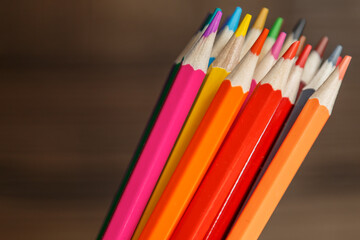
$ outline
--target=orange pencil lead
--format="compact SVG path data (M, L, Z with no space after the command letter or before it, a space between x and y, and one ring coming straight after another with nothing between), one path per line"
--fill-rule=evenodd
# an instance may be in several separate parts
M259 56L260 53L262 49L264 43L266 39L269 32L270 31L266 28L264 28L262 32L256 41L251 48L251 52L256 55Z
M352 57L347 55L347 56L344 57L338 67L339 69L339 79L342 80L343 80L345 74L352 58Z
M285 53L283 56L284 59L290 59L290 60L294 58L296 55L296 53L300 43L299 41L295 41L289 48Z

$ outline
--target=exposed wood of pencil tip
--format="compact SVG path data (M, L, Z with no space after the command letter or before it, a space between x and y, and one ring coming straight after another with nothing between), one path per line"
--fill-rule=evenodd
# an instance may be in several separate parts
M225 69L227 72L231 72L235 66L239 63L241 50L243 46L245 36L247 32L251 18L251 15L247 14L241 23L238 28L229 41L225 46L219 55L214 61L213 63L213 67L217 67Z
M284 91L289 74L291 69L294 62L294 58L298 47L299 45L299 41L295 41L290 47L284 55L279 59L275 65L265 77L261 80L260 84L264 84L267 83L271 85L274 90L279 90Z
M315 98L319 100L319 103L327 108L330 114L332 113L333 107L343 79L350 63L352 57L347 55L343 59L339 65L333 72L325 82L321 86L310 98L313 99Z

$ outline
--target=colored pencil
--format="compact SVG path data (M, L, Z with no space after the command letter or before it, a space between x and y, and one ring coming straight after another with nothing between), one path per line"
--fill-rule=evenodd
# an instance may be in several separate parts
M339 45L335 49L331 55L322 65L318 72L308 86L304 88L300 95L296 101L295 105L277 138L274 142L272 148L265 161L260 172L259 173L245 202L247 202L251 196L252 192L256 189L257 184L259 183L267 168L273 159L297 118L308 100L315 91L320 87L333 71L337 60L343 48ZM296 82L299 82L299 76L302 76L304 66L301 68L293 68L293 77L296 78ZM296 99L294 99L294 91L298 92L298 88L294 87L285 91L287 95L291 95L292 101Z
M239 53L252 16L247 14L234 34L218 57L216 59L210 68L204 81L202 88L201 88L178 138L174 147L152 194L135 232L133 239L138 239L145 225L157 203L176 167L201 121L222 82L239 61Z
M342 58L343 57L339 56L337 62L336 60L336 65L337 67L340 63L342 59Z
M249 98L252 94L254 90L257 85L266 75L274 65L278 59L280 51L282 48L282 46L286 37L286 33L282 32L278 37L276 41L273 45L271 51L268 52L261 62L258 62L258 64L255 70L254 76L251 85L248 97L246 101L247 102Z
M213 13L209 13L207 17L202 24L199 30L195 33L182 51L178 56L175 61L175 63L180 63L180 67L184 57L191 49L195 44L202 36L218 12L222 12L220 8L216 8Z
M288 98L290 102L294 105L296 98L302 74L304 70L304 67L306 63L312 47L311 45L307 44L303 49L303 50L301 54L298 58L295 64L290 73L287 85L284 92L284 96Z
M281 138L278 139L274 146L275 147L280 147L281 142L286 136L292 125L297 118L301 111L304 106L310 97L324 82L329 76L335 68L338 59L342 51L342 46L338 45L327 60L323 63L311 80L309 84L304 87L301 90L300 94L296 102L296 105L293 112L291 114L288 121L284 127L282 131ZM305 72L306 63L303 71ZM274 155L277 149L274 149ZM302 74L302 80L304 75ZM310 59L311 53L309 57Z
M293 109L297 94L299 85L305 64L312 47L308 44L304 49L301 55L297 60L296 64L292 69L290 73L288 81L285 89L284 94L285 99L283 100L285 103L287 98L291 104L291 109ZM281 133L279 133L280 137L272 140L272 148L270 154L266 153L267 154L263 156L268 158L263 162L260 172L257 175L256 179L252 185L251 190L247 193L247 197L242 205L244 206L253 192L270 162L271 162L271 158L266 155L271 156L273 152L275 154L278 149L276 146L279 143L273 143L275 139L276 140L281 139ZM295 114L293 113L297 110L293 110L289 117L287 113L287 118L291 119L292 118L291 114ZM295 107L295 109L298 108L298 103ZM277 130L278 131L281 129Z
M304 105L305 103L310 96L319 88L333 71L337 65L338 63L339 58L342 51L342 46L338 44L334 50L327 60L324 61L319 69L309 83L303 88L301 93L299 97L299 102L303 102Z
M297 41L302 34L306 25L306 20L302 18L303 19L300 19L294 27L291 33L290 33L285 41L285 42L281 51L280 54L282 56L292 44L293 42Z
M275 21L269 32L269 34L265 42L261 52L259 56L259 60L258 62L259 64L262 60L271 49L277 39L281 29L283 22L283 18L279 17L275 20Z
M232 36L238 27L240 18L242 11L241 7L236 7L235 10L232 15L231 15L217 35L210 57L209 63L209 67L211 64L219 54L221 51L225 46Z
M303 67L311 50L311 46L309 44L304 50L300 57L291 71L281 100L266 129L259 140L251 156L248 160L231 189L229 194L224 202L219 209L220 209L215 219L206 235L205 239L219 239L223 237L234 219L252 184L256 176L264 161L271 146L293 106L296 98L297 90L301 75L299 73Z
M303 87L307 85L312 78L313 78L319 67L321 63L324 52L328 43L328 38L329 37L326 36L322 37L315 49L311 52L305 65L302 77L299 88L299 93L302 91Z
M267 75L262 81L253 94L244 110L235 123L205 176L172 237L174 239L204 239L211 225L216 219L216 217L228 195L238 176L241 175L248 164L248 160L256 147L259 140L266 129L282 98L281 93L284 89L288 77L290 72L298 45L297 41ZM245 177L246 181L252 182Z
M155 185L165 164L174 143L179 133L194 100L204 78L213 44L220 19L222 14L219 10L214 18L200 39L192 49L185 57L174 82L146 143L132 174L105 233L103 239L130 239Z
M240 55L240 59L242 59L247 53L254 43L258 38L262 31L264 27L269 10L268 8L262 8L257 18L252 27L249 31L245 39L244 45L241 51Z
M298 50L296 54L296 57L299 57L302 52L305 45L306 40L306 36L302 35L299 39L299 43L300 42Z
M186 46L178 56L175 61L172 67L158 99L154 109L146 126L138 144L134 153L130 161L124 176L111 204L102 226L97 237L98 240L100 240L104 234L107 227L115 210L116 206L136 164L148 137L158 116L167 96L177 74L182 62L184 56L191 48L195 43L195 42L199 40L203 33L207 28L210 23L217 12L222 10L218 8L214 10L214 14L209 14L204 20L196 34L193 36Z
M242 106L236 118L236 120L239 118L242 112L246 106L255 89L258 84L266 75L274 65L278 59L283 44L286 37L286 33L285 32L281 32L273 46L271 50L266 55L260 63L258 61L258 64L255 70L253 78L251 84L250 88L249 93Z
M249 52L221 85L198 128L191 141L153 212L148 221L139 239L168 239L171 235L200 183L223 140L246 96L250 86L252 75L254 71L259 54L268 33L267 29L264 30Z
M346 56L337 68L326 81L312 96L306 104L285 139L255 190L239 217L236 221L226 239L229 240L242 239L246 240L253 239L258 239L262 231L303 161L331 114L335 100L346 71L352 57Z
M258 62L258 64L255 70L252 82L251 83L250 89L246 99L237 117L238 118L246 106L253 92L258 84L266 75L274 65L278 59L283 44L286 37L286 33L285 32L281 32L273 46L271 50L266 55L261 62Z
M343 57L339 56L337 62L336 61L336 66L338 66L342 60L342 58Z

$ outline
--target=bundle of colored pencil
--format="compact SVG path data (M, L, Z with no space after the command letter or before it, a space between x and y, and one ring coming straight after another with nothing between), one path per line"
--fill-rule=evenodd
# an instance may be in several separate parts
M306 24L305 19L300 19L290 34L281 31L283 19L277 18L270 30L264 27L269 10L263 7L250 30L251 15L247 14L240 22L242 8L236 7L217 34L222 12L218 8L208 16L174 63L157 103L100 232L97 239L109 240L132 239L243 239L250 240L258 238L331 113L341 84L350 61L350 56L341 57L342 46L338 45L330 56L322 64L322 59L329 39L324 36L313 50L302 34Z

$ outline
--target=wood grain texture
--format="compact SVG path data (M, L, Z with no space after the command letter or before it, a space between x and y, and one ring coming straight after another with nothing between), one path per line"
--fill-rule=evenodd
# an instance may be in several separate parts
M142 132L154 106L173 61L196 29L206 12L217 6L221 7L226 15L231 14L236 4L242 4L243 13L256 14L263 5L270 9L266 28L279 16L284 18L284 30L289 32L300 16L309 20L305 32L309 44L315 44L324 33L330 38L326 58L338 43L344 45L344 53L352 55L353 60L346 76L333 113L263 233L260 239L359 239L360 234L358 230L360 215L360 125L359 65L360 54L358 43L360 32L352 30L360 28L360 0L324 0L234 1L205 0L193 1L117 1L113 0L95 1L67 1L21 0L0 2L0 166L0 238L9 240L16 239L94 239L100 227Z

